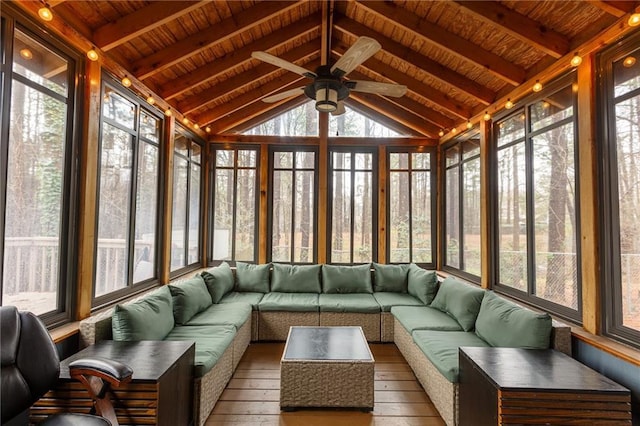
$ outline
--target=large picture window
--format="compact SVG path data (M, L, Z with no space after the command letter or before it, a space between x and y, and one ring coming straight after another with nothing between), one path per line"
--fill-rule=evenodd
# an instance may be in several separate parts
M435 204L432 167L433 150L417 149L399 149L389 148L388 153L388 163L387 242L387 262L392 263L408 263L412 262L432 267L434 263L433 254L434 232L433 215Z
M2 103L0 157L0 248L1 305L13 305L41 316L50 325L69 318L74 276L75 246L73 242L76 170L74 165L77 159L74 152L74 137L78 129L73 126L81 120L75 105L79 57L22 26L3 10L1 39L2 75L0 93Z
M172 227L171 246L171 272L200 262L201 220L201 182L202 170L201 166L202 148L191 133L180 127L176 128L174 143Z
M549 87L545 93L534 99L523 108L496 122L494 128L497 151L496 161L497 179L496 208L497 249L498 255L496 259L498 283L495 287L516 297L523 297L552 311L579 320L580 298L578 262L579 256L576 165L575 96L572 86L575 76L571 74Z
M258 213L257 209L258 195L258 171L257 164L259 156L259 148L239 147L232 148L224 147L215 147L213 151L213 199L212 261L220 261L224 260L253 262L257 260L258 239L257 234Z
M134 286L149 282L157 277L157 241L160 147L162 122L160 117L149 110L137 99L124 93L112 79L105 76L103 90L100 150L98 212L95 282L94 296L98 299L109 295L114 296Z
M329 204L331 211L329 219L329 263L347 264L372 262L377 259L377 158L376 151L361 149L336 149L330 149L330 183Z
M472 279L478 280L481 274L480 203L480 148L478 128L468 131L444 149L444 167L445 171L444 188L444 212L443 216L444 224L444 261L445 269L451 269L471 275Z
M640 227L637 222L640 209L640 61L639 36L635 37L603 53L599 58L599 65L603 71L602 100L604 120L598 121L606 123L603 137L602 154L605 159L603 191L605 199L603 203L602 239L604 243L605 264L602 281L605 285L606 301L606 332L629 343L640 345Z
M269 251L268 255L271 261L289 263L315 263L317 258L316 247L317 189L316 173L317 167L317 150L307 148L286 148L276 147L271 149L270 158L271 181L270 214L270 222L271 226Z

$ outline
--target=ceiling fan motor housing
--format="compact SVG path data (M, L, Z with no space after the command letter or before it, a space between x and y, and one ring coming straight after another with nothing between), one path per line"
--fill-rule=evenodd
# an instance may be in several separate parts
M304 92L307 97L316 100L316 109L320 111L332 112L336 110L337 106L337 102L343 100L349 96L349 88L343 83L341 78L336 76L332 75L329 66L320 66L316 71L317 76L312 83L306 86Z

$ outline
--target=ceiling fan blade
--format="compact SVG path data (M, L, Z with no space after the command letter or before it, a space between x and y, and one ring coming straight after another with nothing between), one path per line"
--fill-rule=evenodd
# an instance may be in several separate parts
M346 84L352 91L377 94L394 97L400 97L406 95L407 87L403 85L385 83L369 81L349 80Z
M296 96L304 93L304 87L300 87L302 88L297 88L289 90L266 97L261 100L264 102L269 103L273 103L278 101Z
M331 115L334 116L338 116L344 114L346 111L345 106L343 101L338 101L337 108L335 111L331 112Z
M362 36L351 46L333 66L331 69L332 74L338 77L342 77L352 71L381 49L381 45L375 40L368 37Z
M301 75L310 78L315 78L316 74L304 68L270 54L265 52L259 51L255 51L250 55L254 58L262 61L282 68Z

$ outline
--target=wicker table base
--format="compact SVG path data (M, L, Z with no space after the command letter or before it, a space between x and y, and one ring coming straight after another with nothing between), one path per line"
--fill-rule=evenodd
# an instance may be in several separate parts
M280 406L283 411L307 407L330 407L357 408L370 412L374 405L374 360L361 327L291 327L281 362Z

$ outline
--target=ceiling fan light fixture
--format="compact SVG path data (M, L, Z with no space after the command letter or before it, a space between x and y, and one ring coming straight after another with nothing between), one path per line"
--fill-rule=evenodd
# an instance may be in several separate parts
M316 102L315 107L317 111L324 112L331 112L336 111L338 104L338 91L328 85L320 87L316 91Z

